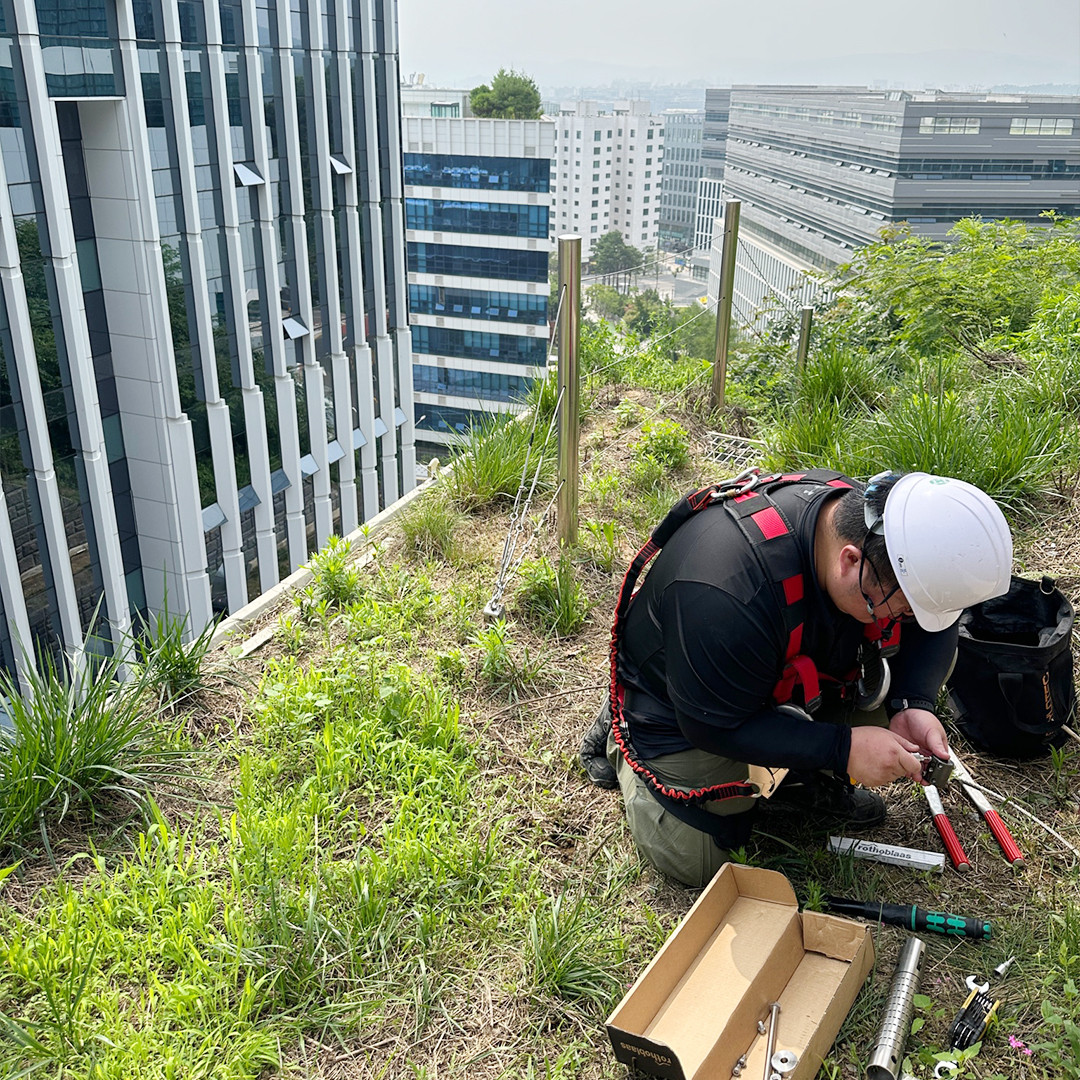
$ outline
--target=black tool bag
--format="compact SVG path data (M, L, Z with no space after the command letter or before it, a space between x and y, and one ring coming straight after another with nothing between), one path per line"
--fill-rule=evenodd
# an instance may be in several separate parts
M1029 758L1047 755L1051 746L1060 746L1066 738L1061 725L1071 724L1076 705L1071 639L1075 612L1072 604L1048 576L1037 582L1013 576L1007 593L969 608L960 616L957 664L948 682L949 701L956 723L967 738L978 748L1002 757Z

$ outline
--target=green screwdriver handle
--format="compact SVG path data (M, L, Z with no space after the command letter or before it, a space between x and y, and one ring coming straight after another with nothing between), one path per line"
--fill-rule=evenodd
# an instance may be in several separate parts
M990 939L993 927L989 921L927 910L914 905L904 905L857 901L829 896L825 898L826 907L834 911L892 925L902 926L913 931L926 931L972 939Z

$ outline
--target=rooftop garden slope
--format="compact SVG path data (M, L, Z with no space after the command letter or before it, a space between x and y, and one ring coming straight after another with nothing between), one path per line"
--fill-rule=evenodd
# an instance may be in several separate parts
M489 424L474 430L461 457L379 532L332 544L311 561L311 580L218 649L177 650L174 621L153 627L125 690L100 699L61 672L46 674L0 764L0 1075L109 1078L621 1078L602 1021L692 903L695 894L642 865L626 833L618 795L589 786L576 763L577 746L601 699L613 600L627 561L680 493L755 463L778 469L828 464L863 478L885 467L934 470L975 481L1001 500L1015 529L1019 572L1052 575L1074 602L1080 600L1080 395L1080 249L1075 222L1049 222L1043 233L1003 223L969 222L948 254L898 235L868 251L845 274L845 290L818 312L807 369L796 369L789 327L739 340L730 363L726 408L709 410L710 317L657 305L645 326L585 325L579 545L559 550L548 509L555 489L551 384L534 396L536 423ZM739 859L783 871L809 908L831 894L909 903L993 920L993 940L978 945L926 934L928 961L908 1052L912 1076L930 1078L971 973L983 980L1007 956L1018 957L1000 985L1000 1022L956 1075L975 1078L1080 1079L1080 745L1028 764L981 756L955 738L981 782L1010 798L1001 808L1029 863L1014 873L970 805L950 792L947 808L974 864L972 874L924 874L824 853L825 834L801 816L775 807ZM819 1074L822 1080L862 1077L904 930L877 928L878 963ZM940 851L923 797L906 782L886 789L890 813L874 840ZM501 620L484 617L512 529ZM523 474L537 486L526 512L513 501ZM271 636L253 652L243 645L263 629Z

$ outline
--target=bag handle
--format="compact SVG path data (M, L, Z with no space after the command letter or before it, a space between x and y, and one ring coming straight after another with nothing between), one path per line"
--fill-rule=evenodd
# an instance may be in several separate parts
M1047 701L1051 714L1045 724L1027 724L1018 716L1017 707L1024 683L1024 676L1012 672L1008 673L999 673L998 680L999 688L1011 714L1010 721L1013 726L1022 731L1044 738L1054 733L1059 726L1052 713L1053 708L1052 701Z

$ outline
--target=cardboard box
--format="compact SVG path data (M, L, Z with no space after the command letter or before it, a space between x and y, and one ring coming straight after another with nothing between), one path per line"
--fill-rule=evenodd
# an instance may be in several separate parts
M790 883L781 873L729 863L724 865L606 1022L617 1060L650 1075L676 1080L730 1080L733 1066L742 1054L748 1054L743 1080L757 1080L764 1075L766 1037L757 1036L756 1023L767 1015L771 1002L780 1001L776 1050L792 1050L799 1056L797 1066L784 1080L813 1080L873 964L874 952L869 927L844 918L812 912L800 913Z

